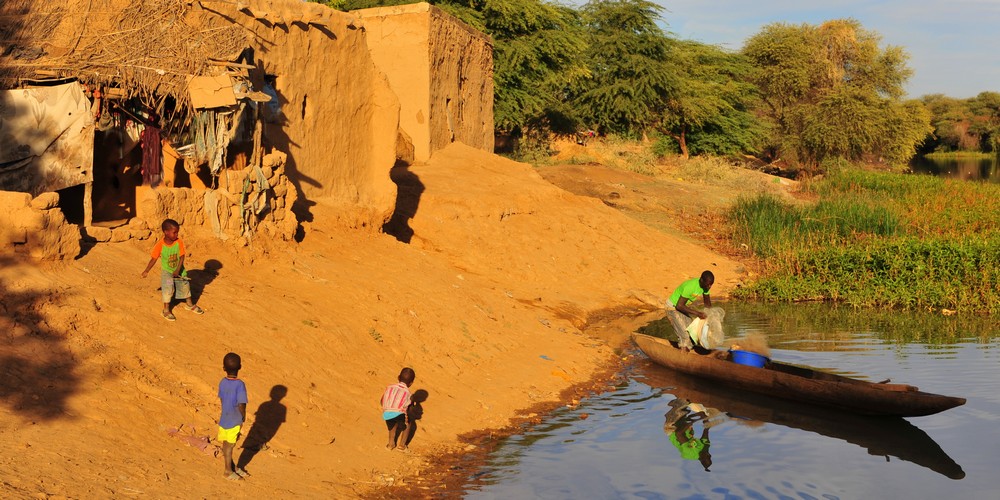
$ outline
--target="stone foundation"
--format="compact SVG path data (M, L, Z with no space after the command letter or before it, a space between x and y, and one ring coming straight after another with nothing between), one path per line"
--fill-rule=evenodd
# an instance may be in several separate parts
M140 186L136 188L136 217L114 224L104 223L83 228L82 237L95 243L116 243L133 239L144 240L159 236L162 222L168 218L174 219L183 227L203 227L219 238L239 246L246 246L250 241L276 243L293 241L299 223L291 209L297 197L297 191L285 174L286 154L274 151L263 157L261 169L250 166L240 169L224 169L219 176L219 185L214 189L173 188ZM21 253L40 260L72 259L81 253L81 230L78 225L68 223L58 207L59 195L50 191L33 198L27 193L0 191L0 254Z
M43 193L33 199L29 193L0 191L0 254L26 254L35 259L50 260L73 258L80 254L80 232L78 226L68 223L58 207L59 195L53 192Z
M264 156L260 170L250 166L239 169L224 169L219 174L216 189L164 188L138 187L136 195L136 217L125 229L136 238L139 232L157 235L162 221L168 218L176 220L182 227L199 226L206 228L222 240L232 240L239 245L258 235L264 239L282 241L292 241L299 223L291 209L297 197L297 191L285 174L286 154L279 152L273 152ZM112 242L116 235L112 232Z

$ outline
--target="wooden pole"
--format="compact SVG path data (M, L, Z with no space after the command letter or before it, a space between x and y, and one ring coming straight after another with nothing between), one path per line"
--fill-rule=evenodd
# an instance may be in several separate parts
M83 200L84 220L84 227L91 227L93 220L92 206L93 186L93 182L85 182L84 187L85 192Z

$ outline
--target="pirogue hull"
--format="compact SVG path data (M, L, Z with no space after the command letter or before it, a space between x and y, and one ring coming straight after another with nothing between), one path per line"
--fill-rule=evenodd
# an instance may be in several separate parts
M735 388L789 400L831 407L859 414L910 417L935 414L964 404L966 399L923 392L912 386L897 384L881 384L864 381L772 361L760 368L737 364L729 360L726 351L714 351L708 354L697 354L693 352L683 352L667 340L638 333L632 333L633 341L651 360L664 367Z

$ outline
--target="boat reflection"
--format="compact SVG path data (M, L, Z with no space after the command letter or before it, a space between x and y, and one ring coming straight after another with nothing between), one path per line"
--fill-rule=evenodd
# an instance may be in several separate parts
M922 430L901 417L875 417L858 415L754 394L740 392L700 381L695 378L663 368L647 360L640 363L635 379L652 387L659 387L665 392L675 396L665 417L664 430L683 458L700 461L707 472L711 464L709 429L722 421L731 420L747 425L760 425L767 423L808 431L857 445L867 450L870 455L893 457L925 467L952 479L963 479L966 473L935 441ZM700 423L702 431L697 437L696 429Z

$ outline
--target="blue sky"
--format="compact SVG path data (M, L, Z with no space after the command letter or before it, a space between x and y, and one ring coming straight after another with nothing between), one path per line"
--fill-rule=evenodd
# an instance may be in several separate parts
M865 1L843 0L653 0L665 9L662 14L666 30L681 38L719 45L732 50L739 50L747 38L759 32L764 25L775 22L819 24L829 19L854 18L865 28L882 35L882 46L894 45L902 47L910 56L908 64L913 73L905 88L909 96L915 98L927 94L938 93L958 98L972 97L983 91L1000 91L1000 0L873 0ZM584 1L573 1L569 4L581 5Z

